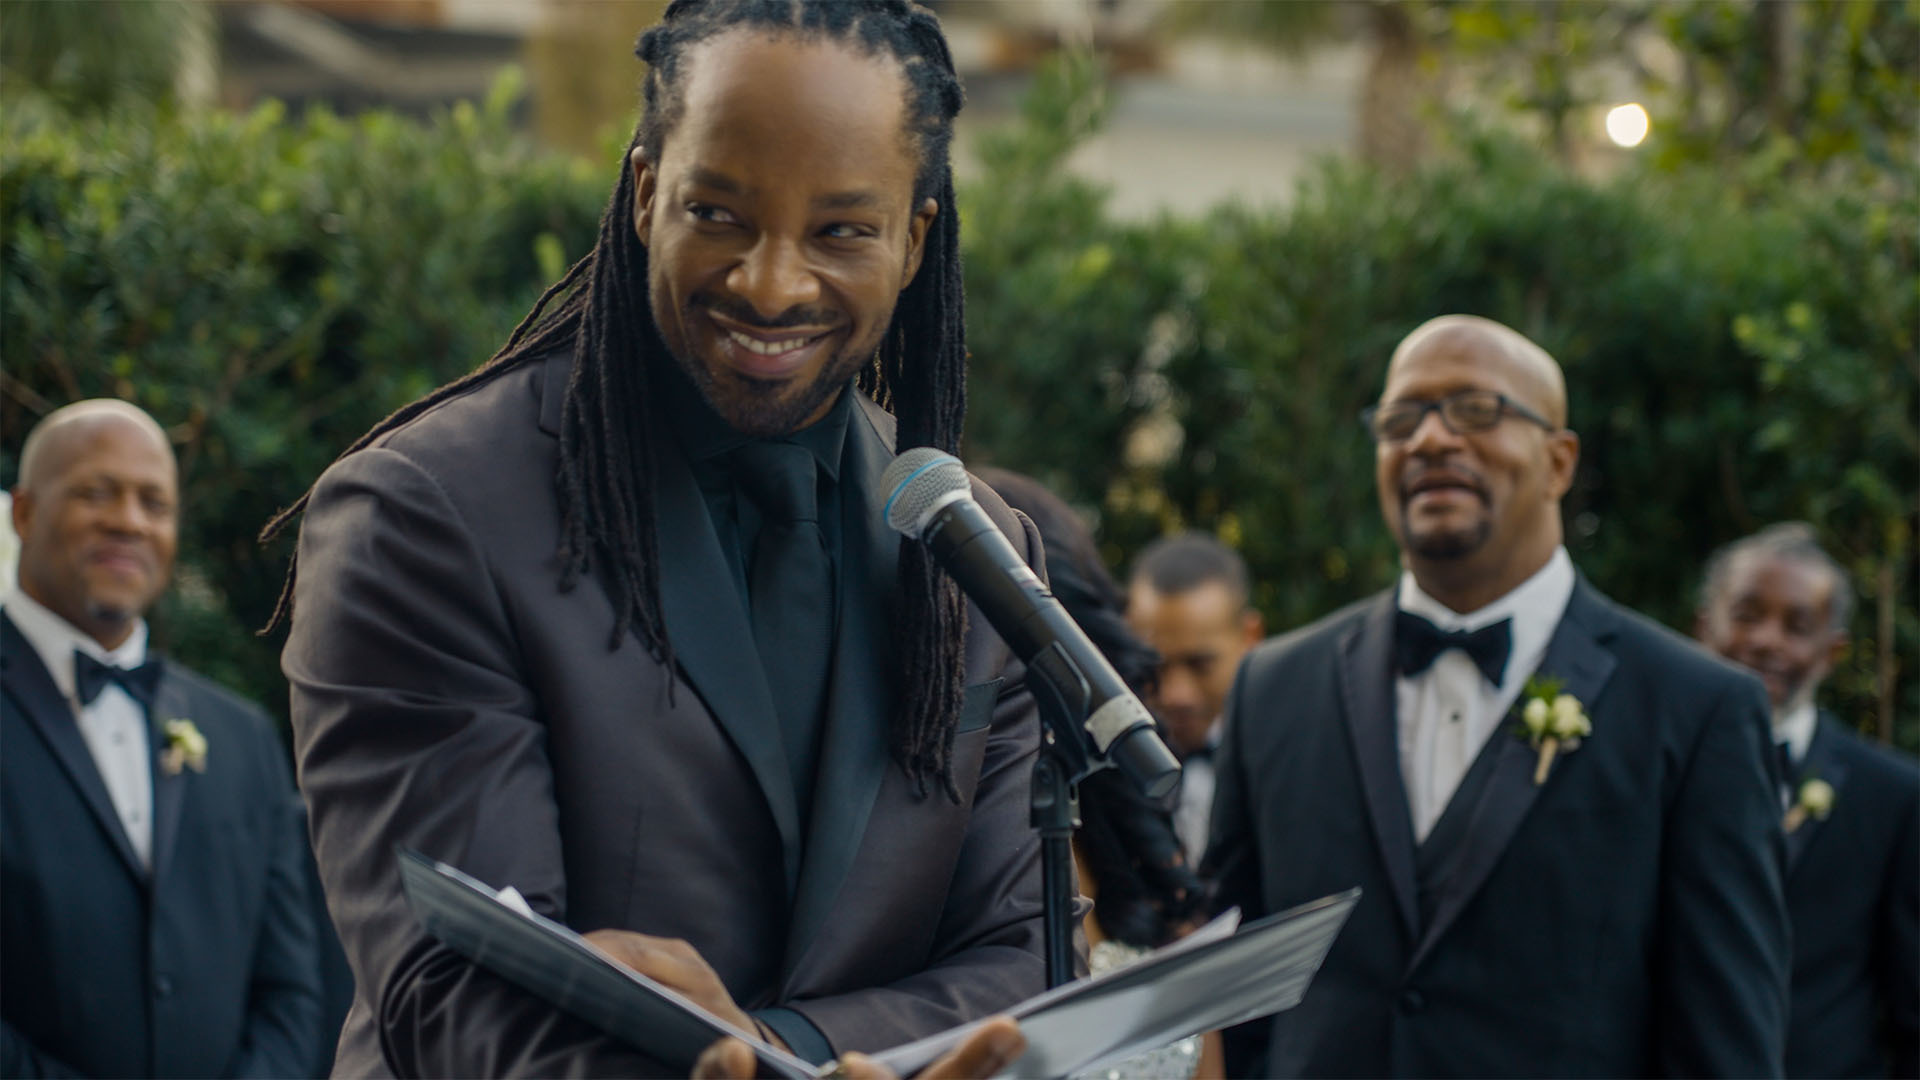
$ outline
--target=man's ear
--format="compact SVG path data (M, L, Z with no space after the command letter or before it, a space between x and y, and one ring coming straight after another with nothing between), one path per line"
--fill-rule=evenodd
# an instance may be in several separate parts
M901 289L905 289L914 279L923 259L926 236L939 211L939 203L929 196L922 204L909 224L909 235Z
M1245 643L1250 646L1258 644L1265 635L1265 627L1263 615L1256 609L1250 607L1243 612L1241 617L1242 631L1242 637Z
M1828 672L1836 668L1844 658L1851 644L1849 636L1845 631L1836 631L1833 636L1827 649L1825 657Z
M654 195L656 190L656 172L641 148L637 147L630 153L629 164L633 174L634 188L633 225L638 240L644 247L649 243Z
M1710 619L1708 611L1704 607L1696 611L1692 632L1694 639L1702 643L1709 643Z
M1564 497L1571 488L1578 465L1580 446L1579 436L1570 429L1563 428L1548 435L1548 452L1553 468L1551 492L1556 500Z
M29 528L34 508L34 499L32 493L23 487L16 487L11 493L10 516L12 529L16 538L25 536Z

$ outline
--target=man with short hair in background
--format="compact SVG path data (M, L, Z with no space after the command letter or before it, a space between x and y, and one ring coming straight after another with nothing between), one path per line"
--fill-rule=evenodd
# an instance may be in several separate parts
M1790 951L1764 694L1753 678L1606 598L1580 577L1562 543L1561 500L1572 484L1579 455L1558 363L1515 330L1481 318L1450 315L1421 325L1393 353L1379 402L1363 416L1375 451L1377 497L1405 567L1397 586L1252 650L1228 702L1208 865L1218 879L1217 902L1255 918L1357 886L1363 894L1299 1007L1228 1035L1230 1076L1771 1076L1780 1074Z
M123 401L97 398L50 413L26 438L11 510L20 540L18 582L0 614L0 913L0 1076L283 1077L310 1075L324 1051L320 958L299 808L283 750L268 718L256 707L150 650L144 614L167 586L176 549L178 492L174 455L158 423Z
M1920 770L1910 758L1869 742L1832 712L1816 709L1816 691L1845 651L1853 591L1845 572L1820 546L1810 525L1794 522L1775 525L1721 548L1709 562L1695 632L1712 650L1760 675L1771 701L1787 847L1786 897L1795 935L1785 1071L1789 1077L1920 1076Z
M1182 760L1183 769L1174 827L1195 866L1204 857L1215 786L1213 755L1220 741L1222 712L1242 656L1265 635L1262 616L1250 606L1249 574L1241 555L1209 535L1191 532L1163 538L1148 546L1137 558L1128 591L1127 617L1136 632L1161 655L1157 681L1149 701L1161 721L1169 745Z

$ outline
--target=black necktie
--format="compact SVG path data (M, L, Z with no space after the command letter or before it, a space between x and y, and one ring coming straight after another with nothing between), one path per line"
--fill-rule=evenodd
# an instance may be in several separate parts
M758 654L772 692L801 813L809 806L819 731L819 717L828 675L833 619L833 568L819 524L814 456L807 448L788 442L755 441L732 451L736 481L761 513L748 573L751 620Z
M1782 782L1791 787L1798 770L1792 751L1791 742L1783 740L1775 744L1780 777Z
M1395 650L1399 673L1410 678L1427 670L1438 656L1447 649L1458 648L1465 652L1491 684L1497 687L1502 684L1511 649L1511 619L1506 619L1474 631L1443 631L1429 620L1405 611L1398 611L1395 630Z
M83 651L75 649L74 658L76 695L82 707L90 705L109 682L117 683L145 708L151 708L156 687L163 671L162 660L155 658L130 670L102 662Z

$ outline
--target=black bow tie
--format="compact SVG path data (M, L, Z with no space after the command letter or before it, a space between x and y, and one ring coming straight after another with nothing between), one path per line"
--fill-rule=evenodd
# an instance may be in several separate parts
M1399 673L1410 678L1426 671L1443 651L1455 648L1464 651L1491 684L1497 687L1502 684L1511 649L1511 619L1505 619L1474 631L1443 631L1427 619L1405 611L1398 611L1395 630L1395 650Z
M110 681L118 684L144 707L151 708L155 691L163 670L162 660L156 658L131 669L104 663L77 649L74 654L76 696L83 707L91 704Z
M1794 758L1790 741L1783 740L1776 743L1776 753L1781 780L1790 787L1798 774L1798 766Z

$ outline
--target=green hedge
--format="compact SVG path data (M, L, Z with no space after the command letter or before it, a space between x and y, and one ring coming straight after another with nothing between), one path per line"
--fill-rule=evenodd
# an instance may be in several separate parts
M973 378L969 454L1034 473L1095 514L1116 566L1166 527L1213 528L1246 552L1271 626L1293 627L1392 580L1394 551L1373 502L1370 449L1353 416L1375 394L1391 346L1420 319L1447 311L1475 311L1519 326L1563 360L1585 455L1568 516L1575 560L1615 597L1684 627L1701 561L1713 546L1773 520L1812 519L1862 583L1855 651L1828 699L1871 727L1880 642L1893 643L1900 743L1920 745L1914 522L1920 472L1917 217L1910 184L1895 193L1789 189L1734 199L1709 176L1634 175L1601 185L1567 174L1513 143L1471 138L1449 161L1401 181L1334 164L1309 179L1286 210L1225 208L1198 218L1116 222L1096 189L1066 179L1062 156L1099 121L1098 83L1088 68L1064 66L1030 98L1025 122L983 143L984 179L963 191ZM115 394L143 403L176 433L186 483L181 584L157 623L176 653L283 710L275 643L252 638L276 595L287 545L261 551L252 535L345 445L388 410L487 357L546 283L586 249L617 165L537 155L509 134L506 86L488 103L422 124L385 114L130 116L75 120L17 101L0 118L0 424L10 456L34 416L78 395ZM1894 637L1880 633L1882 607L1894 614Z

